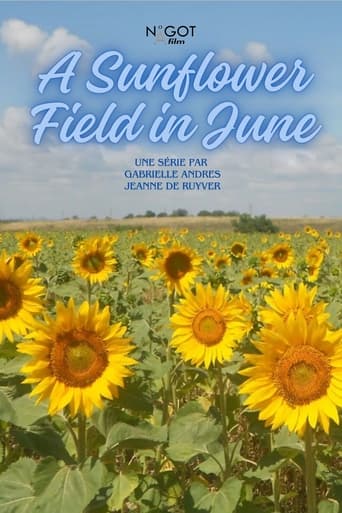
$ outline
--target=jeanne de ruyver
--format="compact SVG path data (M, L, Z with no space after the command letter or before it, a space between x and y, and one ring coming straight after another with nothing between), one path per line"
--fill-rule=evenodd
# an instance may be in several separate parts
M251 140L258 142L270 143L273 139L283 142L309 143L323 129L314 113L253 115L241 113L236 101L236 93L255 94L259 91L275 96L285 88L292 94L302 94L311 84L316 75L308 72L301 59L296 59L289 63L282 62L251 64L240 63L233 68L227 61L218 62L215 52L211 51L201 58L193 52L179 64L141 63L134 65L128 62L120 51L114 50L105 51L89 63L89 73L85 73L82 52L74 50L61 57L48 71L38 75L38 92L46 100L32 107L34 142L39 145L52 130L62 143L73 142L81 143L94 142L100 143L109 142L115 144L121 141L134 141L144 136L152 143L168 143L171 139L185 142L197 135L205 149L214 150L230 138L242 143ZM137 90L139 102L132 106L127 113L120 113L120 105L114 100L116 94ZM210 105L205 113L191 106L195 94L206 94L206 103L218 92L224 92L224 100ZM159 114L152 116L149 112L149 94L161 99ZM101 106L92 113L88 111L86 103L89 95L102 99ZM181 102L186 112L187 106L192 113L173 114L173 106ZM75 95L79 90L82 94L82 101L75 101Z

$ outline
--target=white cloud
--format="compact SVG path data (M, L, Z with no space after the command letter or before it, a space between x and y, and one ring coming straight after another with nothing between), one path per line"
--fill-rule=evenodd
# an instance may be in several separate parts
M236 53L232 50L228 48L224 48L219 52L217 56L219 60L226 61L229 63L233 63L234 64L239 62L240 60L241 62L241 57Z
M88 42L74 34L70 33L65 27L59 27L49 34L45 32L38 26L29 24L22 20L18 19L10 19L3 22L0 28L0 38L4 45L13 53L25 53L29 52L33 55L34 61L33 65L35 69L40 69L43 67L54 63L57 58L62 56L69 50L79 50L88 52L91 48Z
M48 37L46 33L37 26L29 24L19 19L8 19L1 24L0 31L0 40L6 45L10 51L21 53L34 51L39 49L43 43Z
M251 61L256 63L262 61L270 61L272 58L271 54L267 47L264 43L253 41L249 41L245 46L241 54L236 53L236 52L229 48L223 48L218 52L217 57L220 60L226 61L230 63L235 64L242 62L246 58Z
M50 63L55 61L59 57L63 56L67 51L75 49L83 51L90 51L90 46L88 42L71 33L64 28L58 28L52 32L52 33L45 41L37 55L37 60L36 64L39 68Z
M253 41L246 43L246 45L244 51L245 55L253 61L259 62L260 61L267 61L271 59L271 55L267 47L264 43Z
M179 207L195 213L203 209L217 209L247 211L251 203L254 215L264 213L271 216L332 215L342 215L340 198L342 186L342 144L332 138L322 137L309 145L266 145L254 143L240 145L229 143L220 151L202 152L189 147L181 153L170 148L149 147L131 144L116 146L96 144L57 144L47 140L38 146L32 143L32 121L26 109L9 107L0 120L0 217L15 218L46 217L53 218L76 215L87 217L92 215L121 217L130 212L143 213L149 209L159 212L164 211L170 212ZM222 170L222 190L198 192L174 191L127 192L123 190L126 183L123 172L127 169L139 169L135 164L135 158L182 157L195 156L208 158L208 168Z

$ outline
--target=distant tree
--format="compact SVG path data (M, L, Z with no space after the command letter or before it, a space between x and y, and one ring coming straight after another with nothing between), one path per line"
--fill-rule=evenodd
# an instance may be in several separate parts
M157 217L168 217L168 214L165 212L162 212L158 213Z
M238 220L233 221L234 230L243 233L259 232L270 233L275 233L279 231L279 228L273 224L273 222L264 215L251 217L253 216L245 213L240 215Z
M199 217L204 216L202 217L206 216L210 216L212 214L207 210L202 210L198 212L197 216L201 216Z
M185 209L180 208L173 210L173 211L171 215L173 217L184 217L188 216L188 211Z
M130 219L134 218L134 214L130 213L128 214L125 216L124 215L124 219Z
M223 210L213 210L211 214L212 216L219 217L224 216L225 214Z
M151 211L152 210L147 210L145 213L145 217L150 217L148 218L154 217L156 216L155 212Z
M234 210L226 212L226 214L225 215L229 217L237 217L241 214L237 211Z

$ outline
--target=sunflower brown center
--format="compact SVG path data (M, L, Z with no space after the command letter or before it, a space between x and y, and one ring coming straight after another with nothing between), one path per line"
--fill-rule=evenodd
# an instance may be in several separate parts
M236 256L241 256L243 254L244 250L245 249L243 245L239 244L234 244L231 249L231 252Z
M227 261L227 260L223 258L219 258L216 262L216 266L219 268L226 266L228 262Z
M217 344L221 341L226 329L226 324L224 319L220 312L213 309L208 308L199 312L194 318L192 324L192 329L195 336L199 341L205 345L209 346Z
M95 253L88 254L83 258L82 263L82 267L87 271L91 273L97 273L101 272L104 268L105 267L105 263L104 256L98 252L93 252Z
M175 251L168 256L165 262L165 270L167 274L171 279L176 280L180 279L192 269L191 259L188 255L181 251Z
M140 249L136 251L136 258L139 260L145 260L147 256L147 254L145 250L144 249Z
M50 354L50 362L53 374L61 381L70 386L79 387L85 387L90 385L101 375L108 365L108 359L103 340L94 333L81 330L75 330L58 336Z
M8 319L16 315L22 304L22 297L20 289L13 282L6 280L0 280L0 320Z
M330 368L327 357L323 353L309 345L303 345L288 349L278 363L274 375L274 379L282 396L291 404L296 405L308 404L312 401L321 397L325 394L330 382Z
M279 249L274 252L274 259L278 262L286 262L286 261L288 257L288 253L287 251L283 249Z
M37 239L33 237L30 237L26 239L23 244L25 248L29 250L33 250L36 249L38 242L38 240Z

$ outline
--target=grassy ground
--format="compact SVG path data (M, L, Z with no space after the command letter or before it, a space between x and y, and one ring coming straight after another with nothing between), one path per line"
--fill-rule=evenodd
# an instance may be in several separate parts
M126 229L138 227L156 229L167 227L173 228L178 227L187 227L194 230L224 230L231 231L234 218L230 217L204 217L191 216L187 217L143 218L123 219L109 219L85 220L79 219L51 221L52 220L39 221L0 222L0 231L17 231L40 230L54 231L81 230ZM281 231L290 232L294 232L298 230L302 230L304 226L309 225L321 231L328 229L336 231L342 231L342 218L335 217L331 218L326 217L316 218L302 217L304 218L275 218L271 220L277 225Z

